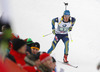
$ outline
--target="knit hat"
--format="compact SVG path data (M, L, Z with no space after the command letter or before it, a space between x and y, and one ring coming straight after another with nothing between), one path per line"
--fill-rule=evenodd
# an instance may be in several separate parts
M27 44L31 44L34 43L31 38L28 38L27 40Z
M70 11L69 10L65 10L64 13L64 15L70 15Z
M51 57L48 53L44 53L42 54L41 54L39 58L40 58L40 60L42 63L51 58Z
M40 44L37 42L36 42L32 44L31 49L33 49L34 48L39 50L40 48Z
M17 51L19 50L17 49L19 49L27 43L23 40L21 39L15 39L12 41L13 47L13 49Z

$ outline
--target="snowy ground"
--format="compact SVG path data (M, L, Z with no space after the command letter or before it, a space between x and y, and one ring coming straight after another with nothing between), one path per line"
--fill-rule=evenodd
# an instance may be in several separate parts
M76 18L76 22L72 32L71 33L73 41L74 42L70 42L70 47L68 60L69 60L71 64L80 66L76 69L65 65L63 65L57 62L57 67L59 72L61 67L62 68L64 69L64 72L98 72L96 69L96 67L98 63L100 60L100 39L100 26L99 22L100 12L100 0L9 0L10 2L10 7L9 5L10 10L11 18L13 25L14 33L19 34L20 37L24 39L29 37L33 39L33 41L37 41L40 42L41 46L41 51L46 51L50 48L52 40L53 40L54 36L55 35L51 35L47 37L43 38L42 36L45 34L51 33L52 29L51 28L51 20L56 17L61 17L65 8L63 2L68 2L69 4L68 8L71 12L71 16L75 17ZM62 61L63 57L64 46L62 42L61 40L52 54L58 60ZM1 15L1 10L0 13Z

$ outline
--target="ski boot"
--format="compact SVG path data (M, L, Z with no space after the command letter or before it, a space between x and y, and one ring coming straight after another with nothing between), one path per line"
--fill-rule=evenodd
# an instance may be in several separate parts
M64 55L64 60L63 58L64 63L68 63L67 57L69 56L65 54Z

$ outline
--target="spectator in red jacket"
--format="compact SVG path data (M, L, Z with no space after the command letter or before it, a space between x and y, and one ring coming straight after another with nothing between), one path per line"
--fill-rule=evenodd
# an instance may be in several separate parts
M45 53L44 53L42 54L41 54L39 58L40 58L41 65L39 66L39 70L42 72L52 72L52 65L53 61L52 63L52 58L49 54Z
M37 67L33 66L30 66L25 63L24 59L26 55L26 46L27 46L25 41L21 39L15 39L12 41L13 47L12 49L11 47L10 55L14 56L13 57L14 60L15 58L15 62L22 68L28 71L29 72L36 72L37 71ZM10 57L10 59L11 59L11 58Z

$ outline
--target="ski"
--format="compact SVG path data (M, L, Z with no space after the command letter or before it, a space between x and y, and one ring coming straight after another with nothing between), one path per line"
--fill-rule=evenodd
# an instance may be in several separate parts
M74 68L78 68L78 66L75 66L71 64L62 62L60 61L58 61L58 62L69 66Z

